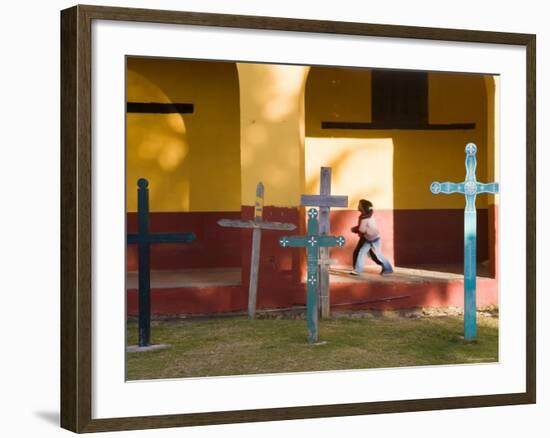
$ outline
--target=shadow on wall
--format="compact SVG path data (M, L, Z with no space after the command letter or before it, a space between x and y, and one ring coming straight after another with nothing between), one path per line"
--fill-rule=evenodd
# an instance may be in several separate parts
M145 177L150 180L150 193L151 211L240 211L240 121L239 86L236 65L232 63L210 62L148 58L129 58L127 68L127 98L129 102L192 103L195 111L191 114L127 114L127 159L128 211L135 211L135 203L132 199L136 178Z
M223 229L216 224L220 218L238 219L241 207L239 84L235 63L210 62L152 58L127 58L127 102L164 103L192 103L195 109L191 114L171 113L127 113L126 166L127 232L136 232L136 180L143 177L149 179L150 223L152 232L194 232L197 238L191 244L171 244L151 245L151 269L174 269L236 267L240 266L241 241L239 231ZM137 269L137 246L129 245L127 253L127 270ZM223 239L224 245L218 245Z
M154 114L126 113L126 179L127 211L137 211L136 193L137 179L144 177L149 180L149 193L152 210L162 210L189 211L190 203L190 150L185 117L181 114ZM127 93L129 102L155 102L168 103L177 101L164 92L161 85L157 85L156 81L148 79L145 75L130 68L131 61L127 73Z

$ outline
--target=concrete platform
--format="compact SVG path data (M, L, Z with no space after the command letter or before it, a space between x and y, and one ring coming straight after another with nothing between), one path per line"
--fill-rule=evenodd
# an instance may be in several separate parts
M462 266L438 266L436 271L431 265L429 268L395 267L393 274L381 276L379 267L369 265L360 276L349 275L350 267L331 268L330 272L331 290L331 305L338 308L395 310L408 308L429 307L463 307L464 291L464 278L461 272ZM498 305L498 283L496 279L483 276L477 276L477 306ZM481 265L479 269L484 275L488 270Z
M394 274L384 275L380 275L380 267L371 265L365 267L365 271L359 276L350 276L351 266L340 267L331 267L329 271L331 283L357 283L364 282L387 283L395 282L414 283L449 281L463 280L463 267L458 265L421 265L414 267L394 267ZM488 278L486 266L480 265L478 268L478 278Z
M378 266L368 265L360 276L353 276L348 273L352 270L352 266L341 266L333 267L329 270L331 283L359 283L363 282L390 283L397 282L416 283L463 280L462 266L456 265L424 265L413 267L395 267L392 275L379 276L380 269ZM167 270L151 272L151 287L155 289L195 287L199 288L217 286L235 286L241 284L241 268L212 268L205 269ZM138 289L138 272L128 272L127 277L127 289ZM487 277L487 269L481 264L478 268L478 278Z
M213 268L209 269L197 269L175 270L151 271L151 288L169 288L192 287L208 287L220 285L232 286L241 284L241 268ZM127 275L127 289L138 289L138 272L129 272Z

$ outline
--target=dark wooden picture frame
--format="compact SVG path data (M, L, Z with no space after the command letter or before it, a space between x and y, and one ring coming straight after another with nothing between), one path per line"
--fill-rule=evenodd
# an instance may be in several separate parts
M431 410L536 403L536 254L535 229L536 207L535 142L536 80L535 75L536 35L479 31L279 18L87 6L76 6L61 12L61 426L75 432L89 432L249 422ZM526 50L526 166L527 183L526 238L526 392L520 393L326 405L119 418L92 419L92 310L91 265L92 229L91 78L91 26L93 20L107 20L304 32L483 43L524 46Z

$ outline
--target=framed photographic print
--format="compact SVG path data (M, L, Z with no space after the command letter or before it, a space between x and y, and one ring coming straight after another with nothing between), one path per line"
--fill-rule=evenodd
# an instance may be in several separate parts
M87 6L76 6L61 12L62 205L61 426L76 432L137 429L535 403L535 36L526 34Z

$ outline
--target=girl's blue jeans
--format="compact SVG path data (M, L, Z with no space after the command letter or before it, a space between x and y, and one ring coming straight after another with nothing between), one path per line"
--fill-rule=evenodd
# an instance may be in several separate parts
M375 256L383 267L383 272L393 272L393 267L383 254L381 250L381 240L382 239L378 238L372 241L365 240L358 252L354 268L355 272L363 272L364 268L365 256L367 255L372 258L370 251L372 250Z

